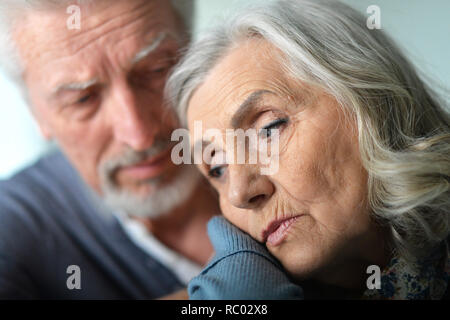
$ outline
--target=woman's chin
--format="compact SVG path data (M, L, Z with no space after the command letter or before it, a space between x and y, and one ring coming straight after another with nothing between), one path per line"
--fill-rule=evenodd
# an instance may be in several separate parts
M321 249L315 250L311 247L301 246L296 243L296 245L285 241L281 246L274 248L268 247L269 250L278 260L283 266L287 273L292 277L296 279L302 279L302 280L310 278L315 274L316 270L322 269L325 264L327 259L322 255L317 254L317 252L321 252Z

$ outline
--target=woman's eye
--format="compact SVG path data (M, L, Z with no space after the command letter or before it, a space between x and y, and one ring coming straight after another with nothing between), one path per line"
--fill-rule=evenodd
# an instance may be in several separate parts
M260 131L260 136L264 137L262 138L267 138L271 137L272 133L272 130L277 129L282 125L287 123L289 119L285 118L281 118L283 119L278 119L274 121L263 127Z
M225 168L222 166L218 166L211 168L208 172L208 176L212 178L219 178L224 174Z

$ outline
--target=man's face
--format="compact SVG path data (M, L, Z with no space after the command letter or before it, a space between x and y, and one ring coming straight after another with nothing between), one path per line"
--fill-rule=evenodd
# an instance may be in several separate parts
M163 90L168 71L174 65L176 54L180 44L179 23L169 1L148 1L144 0L110 1L105 0L89 5L81 5L81 30L68 30L66 8L26 12L24 19L15 25L14 37L25 68L24 78L34 114L44 135L48 138L55 138L60 146L87 183L100 194L109 189L144 198L167 186L171 185L185 168L175 166L170 159L170 133L179 125L174 116L163 104Z

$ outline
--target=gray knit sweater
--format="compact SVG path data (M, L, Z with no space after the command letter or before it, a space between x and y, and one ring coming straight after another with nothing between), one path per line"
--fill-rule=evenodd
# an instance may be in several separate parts
M190 299L253 299L303 299L303 290L291 281L283 270L278 261L274 259L263 245L259 243L221 217L213 217L208 224L208 233L216 253L214 257L200 274L189 283L188 290Z

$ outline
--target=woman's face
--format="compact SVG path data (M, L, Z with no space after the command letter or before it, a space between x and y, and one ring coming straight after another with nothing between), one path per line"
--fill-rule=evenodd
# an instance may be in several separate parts
M253 39L245 42L230 51L211 71L203 83L194 93L190 101L188 111L188 125L193 137L194 121L201 121L203 133L209 129L219 129L225 138L225 130L239 128L244 129L279 129L279 169L271 175L262 175L260 164L226 164L221 161L222 156L229 152L225 143L211 152L211 164L202 163L199 168L219 193L222 212L227 219L257 240L266 244L269 250L291 274L299 278L312 276L332 280L334 272L347 262L371 260L375 237L368 213L366 198L367 190L367 176L359 157L356 129L352 121L346 121L342 112L333 98L319 90L292 80L282 70L275 55L276 49L263 40ZM272 139L266 135L260 139ZM193 144L200 142L191 140Z

